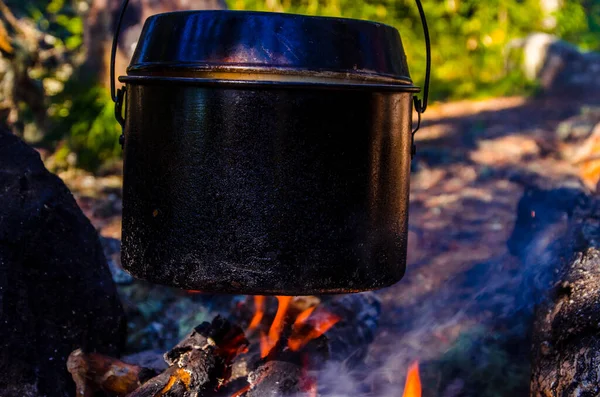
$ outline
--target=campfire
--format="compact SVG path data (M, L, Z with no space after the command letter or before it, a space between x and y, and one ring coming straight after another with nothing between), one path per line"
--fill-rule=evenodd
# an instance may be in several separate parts
M94 353L87 354L78 349L69 356L68 367L77 386L77 396L91 396L99 390L118 396L140 397L155 396L203 396L226 397L278 396L302 396L311 397L330 395L326 385L319 384L320 372L330 360L343 361L349 366L360 366L365 355L359 353L372 341L372 337L355 338L357 334L372 335L365 329L374 326L367 321L360 323L361 313L355 316L352 310L362 305L368 310L379 304L372 293L323 298L278 296L274 297L258 296L248 297L235 315L239 324L219 316L194 328L184 339L163 356L168 368L161 372ZM409 367L403 397L421 397L421 388L418 362Z
M488 13L484 3L439 8L431 1L424 7L437 18L431 44L421 0L411 12L408 3L266 1L305 15L220 10L153 13L197 6L202 0L160 5L124 0L120 12L114 1L58 1L32 8L25 2L0 0L0 55L4 122L0 129L0 318L1 322L0 397L77 396L251 397L255 396L352 397L599 395L600 330L600 145L599 52L581 50L551 34L577 37L559 27L533 33L546 24L535 5L505 6ZM432 99L535 92L540 95L433 104L420 124L427 105L431 60L435 60ZM558 16L593 16L592 6L565 1ZM521 67L529 69L531 57L539 61L540 75L528 83L519 76ZM362 19L315 17L329 12ZM584 17L568 26L583 34ZM265 1L228 1L240 7ZM512 68L503 74L501 58ZM112 48L107 40L116 27Z
M129 4L123 1L111 50L111 97L115 103L115 116L123 131L119 141L123 148L124 168L121 261L123 269L138 279L188 290L188 293L252 294L238 313L226 313L199 325L163 356L168 367L162 371L76 350L67 363L80 395L92 396L98 388L122 396L308 396L333 395L319 375L331 361L350 369L363 365L368 345L373 341L380 313L379 299L371 293L319 298L313 296L293 297L288 295L356 293L381 289L399 281L406 271L408 198L411 159L416 151L413 139L427 106L431 68L431 48L425 14L420 0L415 1L423 27L427 60L423 91L411 81L398 30L375 22L278 13L234 13L226 11L155 14L147 19L127 71L117 88L115 66L121 23ZM404 397L422 395L417 364L409 368ZM231 116L224 112L221 100L206 95L207 83L211 92L230 103ZM185 205L174 191L186 187ZM287 102L286 111L263 112ZM420 117L413 128L411 116L413 109ZM224 115L222 122L204 115ZM171 50L156 52L169 41ZM198 119L206 120L200 130L196 129ZM177 111L163 104L179 103ZM173 175L185 164L186 171ZM170 142L187 143L169 147ZM331 46L314 46L329 41Z

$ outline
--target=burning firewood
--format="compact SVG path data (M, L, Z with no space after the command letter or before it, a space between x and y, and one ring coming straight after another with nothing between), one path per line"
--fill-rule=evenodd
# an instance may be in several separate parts
M248 357L239 357L245 361L247 373L243 374L243 381L234 382L226 388L220 396L234 397L289 396L316 395L316 382L308 375L308 370L317 368L326 362L330 355L327 339L323 334L340 319L332 314L325 314L322 319L308 319L316 307L304 308L304 311L290 309L291 297L278 297L279 304L277 313L268 331L261 333L260 346L260 356L256 353L249 361L254 364L247 365Z
M243 397L261 397L270 395L275 396L283 396L296 395L301 392L302 367L293 363L284 361L268 361L250 374L248 378L250 385L247 392Z
M338 360L347 360L351 362L362 360L364 349L373 339L380 313L380 303L373 293L367 293L324 298L321 305L317 297L277 297L278 309L269 327L261 321L265 318L267 298L254 298L256 313L250 322L252 331L261 335L260 352L254 351L255 357L242 356L237 359L244 362L243 368L248 372L238 374L238 382L228 386L221 396L234 397L255 397L268 395L279 396L317 396L317 380L310 375L318 370L333 356ZM335 354L332 353L332 344L337 345ZM251 355L256 347L250 346Z
M129 364L110 357L95 353L84 353L81 349L77 349L70 354L67 363L67 369L71 374L76 385L76 395L82 397L92 397L98 389L119 396L125 396L135 390L146 380L156 374L151 370Z
M165 355L165 360L171 365L167 370L146 382L139 388L129 395L129 397L195 397L208 395L228 380L231 372L231 364L236 355L245 350L248 343L241 328L237 327L220 317L216 317L211 323L204 323L197 327L181 342Z
M191 333L163 357L169 366L164 372L144 382L141 376L141 367L131 366L117 373L130 376L117 380L127 385L128 394L103 386L109 365L117 366L128 365L117 360L104 358L109 364L97 365L100 369L90 372L88 360L83 360L78 354L73 353L73 376L78 386L78 392L85 397L95 390L101 389L120 396L125 394L129 397L212 397L317 396L318 384L314 374L332 357L332 345L350 345L335 354L335 360L351 360L360 359L361 355L356 353L370 343L377 325L380 312L379 302L374 294L367 293L319 299L315 297L253 297L254 314L242 312L241 322L247 324L252 343L248 342L241 328L232 324L220 317L196 327Z

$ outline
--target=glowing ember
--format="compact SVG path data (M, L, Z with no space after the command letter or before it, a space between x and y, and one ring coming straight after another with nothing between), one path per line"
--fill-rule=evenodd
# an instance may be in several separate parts
M231 397L240 397L250 390L252 386L248 385L246 386L240 390L231 395Z
M219 354L223 356L228 362L232 361L237 355L249 352L248 351L248 342L243 334L240 334L232 339L228 343L223 345L219 347Z
M242 396L252 389L253 385L252 384L248 384L241 389L231 395L230 397L240 397ZM260 383L264 380L264 375L257 377L257 379L252 383L256 385Z
M309 363L309 359L307 354L304 354L302 357L303 366L302 364L302 391L307 393L307 397L318 397L317 379L309 375L308 371Z
M255 313L248 327L248 330L252 330L257 328L260 324L264 315L265 300L265 296L254 296Z
M409 369L407 374L407 378L403 395L403 397L421 397L422 393L422 389L421 384L419 372L419 364L420 363L416 362L411 365Z
M313 379L313 381L308 391L308 397L318 397L318 392L316 380Z
M294 331L288 341L288 347L294 351L298 351L304 347L310 341L319 337L333 327L336 323L340 321L340 317L334 314L326 312L322 312L317 316L310 317L310 323L311 327L308 333L301 333L299 325L309 322L308 316L301 322L297 320L295 324Z

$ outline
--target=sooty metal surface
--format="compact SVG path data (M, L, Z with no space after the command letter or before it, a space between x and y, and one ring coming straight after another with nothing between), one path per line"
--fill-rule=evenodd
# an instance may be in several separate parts
M348 292L381 288L394 283L402 277L405 269L411 133L412 94L408 92L374 92L367 90L337 90L241 87L237 88L132 81L128 84L124 152L123 264L133 275L150 281L189 289L225 293L300 295L304 294Z

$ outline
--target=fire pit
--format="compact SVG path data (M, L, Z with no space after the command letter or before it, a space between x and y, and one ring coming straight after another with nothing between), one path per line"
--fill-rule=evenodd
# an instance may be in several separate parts
M133 364L97 354L74 350L69 359L68 368L77 384L78 395L86 396L96 390L127 397L172 396L241 397L264 396L300 396L337 395L338 391L328 390L331 380L323 384L320 379L320 372L332 372L329 364L344 363L345 371L362 368L366 349L373 340L380 313L380 302L373 293L328 298L279 296L275 297L256 296L228 316L237 318L242 328L219 316L194 328L185 338L163 356L169 367L159 368L134 358L140 364ZM409 367L404 397L421 397L421 387L418 364Z
M413 95L421 90L412 83L399 34L394 28L374 22L283 14L216 11L158 14L147 20L121 89L113 92L117 118L123 127L124 166L122 259L124 268L136 277L197 292L260 294L242 304L235 323L220 316L200 324L164 356L168 368L151 368L77 350L69 358L69 368L82 396L98 390L133 397L160 396L215 396L318 395L328 386L318 385L317 373L326 370L329 360L349 366L361 365L380 318L380 301L371 293L324 298L291 296L373 290L394 284L405 274L410 163L414 152L412 118L413 104L419 115L426 110L429 75L429 62L423 101ZM418 366L409 369L405 397L421 397ZM423 8L417 0L425 31L429 57L429 41ZM113 67L118 32L113 45ZM120 19L128 6L125 0Z

